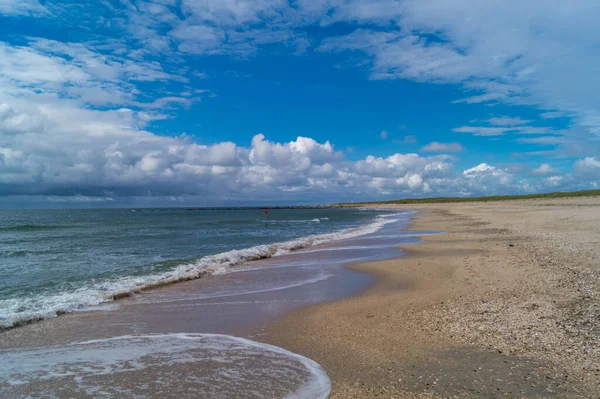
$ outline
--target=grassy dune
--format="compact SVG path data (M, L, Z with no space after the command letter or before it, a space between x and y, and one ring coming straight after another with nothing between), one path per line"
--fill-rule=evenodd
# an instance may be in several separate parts
M568 198L571 197L585 197L600 196L600 190L581 190L583 191L567 192L557 192L538 194L518 195L496 196L468 197L448 197L426 198L416 198L382 201L374 201L355 203L345 203L333 204L337 206L359 206L367 204L417 204L440 203L478 202L499 201L511 200L532 199Z

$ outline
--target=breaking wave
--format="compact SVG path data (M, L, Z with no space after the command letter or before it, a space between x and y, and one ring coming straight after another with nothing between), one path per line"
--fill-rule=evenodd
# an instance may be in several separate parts
M393 214L379 215L373 222L360 227L352 228L333 233L309 236L284 242L256 246L244 249L234 250L203 257L192 262L182 264L164 272L141 276L127 276L110 279L87 285L70 292L45 293L33 296L0 300L0 329L12 328L43 319L52 318L65 313L127 297L145 290L179 282L197 279L209 275L224 274L234 270L235 266L252 261L284 255L299 249L374 233L381 229L384 225L398 221ZM398 212L396 216L402 217L404 213Z

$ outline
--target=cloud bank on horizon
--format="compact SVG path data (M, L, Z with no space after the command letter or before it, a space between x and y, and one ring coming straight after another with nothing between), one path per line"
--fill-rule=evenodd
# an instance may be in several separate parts
M302 203L431 196L498 194L600 188L600 42L600 3L590 0L564 1L388 0L180 0L79 2L23 0L0 0L0 205L24 201L47 201L98 204L130 198L152 198L155 204L173 202L195 204L241 203L273 201ZM256 69L272 68L273 53L293 63L310 60L314 65L359 72L371 85L390 85L398 81L412 82L416 88L436 86L455 96L441 114L452 114L454 107L477 109L477 118L441 120L434 135L429 126L392 129L374 120L375 129L340 146L323 131L307 131L288 139L244 130L244 120L238 120L239 134L224 140L217 132L197 134L189 128L203 122L194 118L195 113L216 97L225 105L229 99L215 89L220 83L203 66L228 62ZM244 75L231 69L220 78L240 82ZM235 119L239 115L223 107L222 118ZM179 120L193 120L193 124L177 125ZM487 153L472 148L491 147Z

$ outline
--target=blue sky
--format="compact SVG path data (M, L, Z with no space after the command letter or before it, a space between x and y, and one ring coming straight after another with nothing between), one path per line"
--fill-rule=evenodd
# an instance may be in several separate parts
M308 203L429 196L502 194L600 188L600 50L598 21L600 6L597 1L564 1L388 0L255 0L130 0L74 1L0 0L0 207L165 206L278 203Z

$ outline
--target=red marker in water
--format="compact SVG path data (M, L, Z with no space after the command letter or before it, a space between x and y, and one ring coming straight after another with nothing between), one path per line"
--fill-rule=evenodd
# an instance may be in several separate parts
M269 226L268 225L268 215L269 211L266 209L265 208L264 213L266 216L265 227Z

